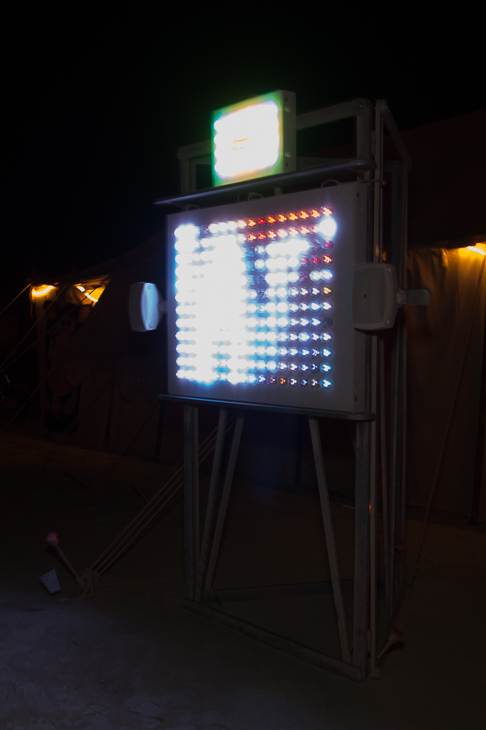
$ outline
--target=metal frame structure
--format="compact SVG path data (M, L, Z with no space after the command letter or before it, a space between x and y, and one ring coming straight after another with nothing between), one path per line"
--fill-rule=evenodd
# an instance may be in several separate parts
M384 332L369 334L367 346L367 413L347 417L354 425L355 475L355 544L352 637L348 636L342 592L351 586L340 578L328 489L321 446L318 417L331 417L329 412L312 412L296 409L260 408L266 410L299 413L308 417L331 577L329 582L219 592L216 598L212 587L245 417L245 409L260 407L237 403L214 402L219 408L219 422L202 538L200 532L198 432L198 401L176 396L161 396L184 403L184 437L185 607L203 616L217 620L249 636L306 661L358 681L364 680L369 672L374 678L380 675L378 642L386 639L396 620L395 603L404 572L403 556L397 549L404 536L405 496L406 336L404 312L400 312L387 347ZM390 180L391 197L390 208L391 228L387 258L396 268L400 287L405 289L407 244L407 170L410 166L410 159L386 102L382 99L373 105L367 99L359 99L297 116L295 127L299 130L349 118L356 119L356 158L347 159L299 158L296 172L205 190L196 190L196 165L210 163L210 141L180 149L181 195L156 203L177 205L184 209L199 203L215 205L222 197L273 188L275 195L281 194L284 186L316 181L316 186L331 173L346 171L369 184L370 228L368 238L368 262L384 262L383 237L383 191L386 173ZM334 658L231 616L211 604L247 597L278 597L332 592L336 614L341 658ZM381 483L387 631L379 633L377 623L377 554L380 549L377 530L378 489ZM228 412L236 407L237 413L221 495L219 490ZM383 154L383 137L385 125L394 142L401 160L385 162ZM385 369L391 374L385 383Z

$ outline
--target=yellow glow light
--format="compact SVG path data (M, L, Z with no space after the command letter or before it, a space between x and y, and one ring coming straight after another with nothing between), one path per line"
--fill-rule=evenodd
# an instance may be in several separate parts
M478 246L467 246L468 250L478 253L484 256L486 255L486 251L479 247L481 244L476 245Z
M95 303L99 301L99 299L97 299L90 295L82 285L77 285L77 287L76 288L83 293L84 293L84 296Z
M31 292L32 296L36 297L40 297L45 295L54 288L52 285L43 285L41 288L37 289L32 289Z

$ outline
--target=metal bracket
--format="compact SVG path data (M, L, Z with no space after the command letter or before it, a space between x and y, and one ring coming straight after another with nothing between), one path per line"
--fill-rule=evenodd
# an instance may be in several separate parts
M365 330L378 330L390 328L394 325L398 308L409 305L426 305L432 297L429 289L399 289L395 267L390 264L383 264L373 263L356 267L353 290L353 319L355 328Z

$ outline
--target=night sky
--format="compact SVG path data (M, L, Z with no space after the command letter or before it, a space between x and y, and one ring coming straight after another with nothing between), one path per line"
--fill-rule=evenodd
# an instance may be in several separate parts
M291 17L249 18L250 8L245 9L245 18L216 15L214 9L191 16L181 7L181 17L169 10L106 15L81 9L49 14L40 4L37 8L10 10L4 18L4 47L7 52L3 85L5 176L3 191L3 281L15 294L32 274L56 275L92 266L138 245L164 227L163 209L152 204L155 199L178 192L178 169L175 154L178 146L209 139L210 110L280 87L297 93L297 114L358 96L387 99L401 130L484 107L484 58L479 37L480 19L461 17L471 28L462 32L455 17L444 16L427 28L414 17L388 27L389 20L373 8L374 18L353 18L350 8L298 15L298 7ZM345 140L332 137L321 139L309 138L305 144L322 148ZM379 37L374 22L388 35Z

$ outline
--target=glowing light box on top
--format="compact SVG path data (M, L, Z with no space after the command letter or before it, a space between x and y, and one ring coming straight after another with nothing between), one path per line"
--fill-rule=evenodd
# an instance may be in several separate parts
M365 411L365 334L354 330L352 307L354 266L364 263L367 222L366 186L362 183L350 183L332 187L198 210L168 216L168 388L170 395L355 413Z
M296 171L295 143L295 93L287 91L275 91L218 110L212 113L212 165L214 186L275 174Z

